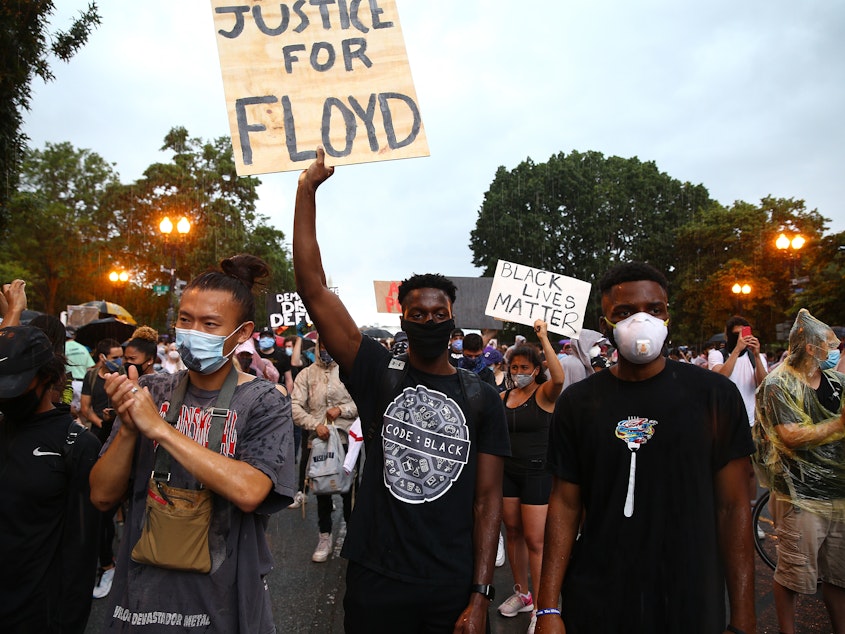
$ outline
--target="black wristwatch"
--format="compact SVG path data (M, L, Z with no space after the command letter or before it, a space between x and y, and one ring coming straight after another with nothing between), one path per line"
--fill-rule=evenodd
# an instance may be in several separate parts
M475 584L471 586L471 592L477 592L481 594L491 602L495 599L495 589L493 585L487 584Z

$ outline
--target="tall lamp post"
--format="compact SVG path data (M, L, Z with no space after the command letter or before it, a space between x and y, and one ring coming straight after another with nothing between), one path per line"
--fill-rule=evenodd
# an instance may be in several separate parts
M167 317L169 328L174 320L175 300L176 296L175 292L176 276L176 245L175 241L171 241L170 237L173 232L174 226L169 217L165 216L158 226L165 238L165 242L170 249L171 253L170 280L170 304ZM178 235L182 238L188 234L191 228L191 224L186 217L182 216L175 226Z
M792 287L795 288L799 282L796 278L795 261L799 255L800 251L806 243L806 240L800 233L796 234L791 238L782 232L775 241L775 245L780 251L788 253L790 266L790 278Z
M116 296L123 296L123 290L130 278L130 273L121 268L119 269L113 269L108 275L108 279L112 283Z
M742 315L742 297L751 294L752 288L748 283L744 284L736 283L731 288L732 292L736 295L738 308L737 314Z

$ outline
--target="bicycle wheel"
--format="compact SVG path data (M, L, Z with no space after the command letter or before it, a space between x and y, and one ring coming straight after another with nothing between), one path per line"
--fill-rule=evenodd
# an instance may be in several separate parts
M777 538L774 521L769 507L770 491L765 491L758 499L753 509L752 518L753 535L755 548L760 557L770 568L775 569L777 561Z

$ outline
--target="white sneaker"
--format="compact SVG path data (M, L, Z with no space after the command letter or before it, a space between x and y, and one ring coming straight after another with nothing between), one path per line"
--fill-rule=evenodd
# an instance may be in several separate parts
M103 571L100 580L93 590L93 598L98 599L106 597L109 593L112 586L115 570L114 566L110 569Z
M533 598L530 592L525 596L521 594L519 585L514 585L514 593L499 606L498 610L501 615L507 617L514 617L519 613L530 612L534 610Z
M300 507L301 505L305 503L305 497L302 491L298 491L295 495L291 504L287 508L291 509L295 509Z
M499 534L497 552L495 563L495 567L500 567L504 565L506 558L506 554L505 550L504 541L502 534Z
M324 562L327 560L331 551L331 533L320 533L319 542L312 556L312 561L317 563Z
M527 634L534 634L536 626L537 620L536 611L535 609L532 613L530 622L527 630Z

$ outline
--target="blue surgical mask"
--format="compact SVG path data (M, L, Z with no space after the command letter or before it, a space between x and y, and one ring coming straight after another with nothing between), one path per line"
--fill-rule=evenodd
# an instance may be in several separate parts
M113 360L106 359L104 363L105 368L110 372L114 373L115 372L119 372L122 366L122 359L118 358Z
M839 362L840 358L840 351L837 349L828 351L828 356L826 360L822 361L819 365L822 370L835 368Z
M285 354L290 357L292 356L293 352L293 348L289 347L286 347L285 350Z
M176 328L176 345L183 362L188 369L203 374L212 374L224 365L234 351L234 347L227 355L223 354L225 342L238 331L245 324L241 324L228 336L210 334L194 330Z
M269 350L273 348L275 344L274 338L270 337L260 337L259 340L259 347L263 350Z

